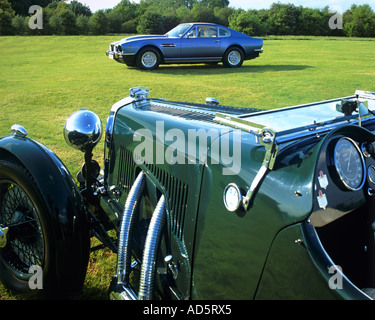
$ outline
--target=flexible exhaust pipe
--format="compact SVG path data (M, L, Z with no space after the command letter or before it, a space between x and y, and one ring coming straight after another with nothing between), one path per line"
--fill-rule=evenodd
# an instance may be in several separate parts
M145 182L145 175L142 170L137 177L128 195L124 208L120 232L119 241L118 251L117 274L117 283L127 284L129 281L130 267L131 261L131 251L129 243L131 238L132 227L133 225L136 205L139 201L144 188Z
M157 254L157 250L159 246L161 235L166 218L165 213L165 199L163 195L162 195L159 200L152 216L148 230L145 243L142 262L139 291L138 296L138 300L150 300L153 298L155 275L155 263Z

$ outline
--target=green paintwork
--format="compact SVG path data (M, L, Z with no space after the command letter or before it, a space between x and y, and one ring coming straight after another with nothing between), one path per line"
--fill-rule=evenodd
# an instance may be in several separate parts
M347 127L344 134L358 136L359 132L363 132L364 141L374 140L372 132L357 126L358 116L341 119L334 107L341 99L282 110L258 113L263 120L257 123L257 113L248 114L240 109L227 109L219 107L201 106L147 99L132 100L118 109L115 117L112 141L106 161L107 184L116 186L117 194L110 199L117 212L121 212L129 187L133 183L137 170L144 170L148 176L147 205L142 206L141 220L147 223L159 195L163 193L168 200L167 205L168 228L161 248L162 254L171 253L180 272L177 280L167 281L170 289L158 288L162 297L182 299L270 299L368 298L345 278L350 285L344 290L331 290L328 286L329 277L321 261L333 262L319 243L319 237L310 230L315 228L307 222L312 213L323 214L316 199L319 186L317 180L322 159L331 138L342 133L342 127ZM221 133L207 144L206 162L192 161L197 155L189 152L187 140L183 147L186 152L182 156L184 164L169 164L160 160L169 148L176 148L177 135L169 141L160 138L158 132L162 121L164 132L177 129L187 138L189 130L216 130ZM229 212L223 204L223 192L228 183L236 183L243 196L249 196L249 189L263 164L268 168L251 194L252 200L244 209L237 212ZM230 148L234 148L234 136L236 128L241 128L241 168L233 175L223 175L223 169L229 169L221 157L222 148L214 149L214 141L220 143L230 137ZM286 121L286 126L275 129L268 126L277 117L299 117L302 111L304 116L299 126L292 126ZM328 113L319 114L320 118L313 122L319 109L329 107L335 119L323 119ZM140 144L151 146L154 152L149 156L144 149L139 149ZM269 146L262 133L271 132L273 138ZM363 119L369 127L373 126L372 117L367 114ZM138 140L134 142L134 132L145 129ZM145 163L137 164L133 161L144 157ZM352 129L346 125L348 119L355 124ZM336 189L334 182L330 180L330 190ZM341 212L347 212L346 207L340 207ZM258 130L259 136L254 135L253 129ZM142 243L135 253L142 251ZM141 228L144 224L140 222L136 228ZM273 120L265 124L264 119Z
M36 185L36 189L40 191L46 206L46 211L53 229L51 232L51 237L55 250L59 252L58 258L56 258L56 271L59 275L72 266L72 261L74 261L77 270L86 269L89 256L89 233L86 212L83 199L68 170L58 157L49 149L37 141L16 134L7 136L0 137L0 160L14 162L24 167L34 179ZM72 288L79 284L76 279L80 279L82 275L76 272L69 272L69 279L60 277L58 280Z
M198 294L193 298L212 299L251 299L255 297L257 286L269 249L275 236L283 227L303 220L307 218L312 209L312 180L316 155L312 155L299 166L298 164L269 172L255 196L254 204L247 212L240 214L228 212L223 203L223 193L225 186L229 183L236 183L242 190L246 190L262 164L264 149L245 142L245 137L243 145L243 166L239 175L224 177L220 174L220 168L212 166L205 171L205 183L211 186L210 196L203 200L207 202L205 212L200 212L197 236L197 249L194 272L194 283ZM301 193L301 198L295 195L296 189Z

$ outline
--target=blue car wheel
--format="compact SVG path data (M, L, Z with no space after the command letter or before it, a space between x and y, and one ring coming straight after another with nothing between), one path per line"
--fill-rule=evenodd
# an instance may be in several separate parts
M244 59L244 55L241 49L237 47L231 47L233 48L229 48L226 52L223 59L223 64L227 67L235 68L238 67L242 66Z
M141 69L146 70L152 70L158 67L160 63L161 60L159 52L155 49L150 47L146 47L146 48L141 49L137 56L136 61L136 66Z

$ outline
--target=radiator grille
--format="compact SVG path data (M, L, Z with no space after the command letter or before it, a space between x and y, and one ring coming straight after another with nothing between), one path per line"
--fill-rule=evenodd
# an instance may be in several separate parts
M118 180L118 184L121 186L125 186L129 189L131 187L135 180L134 173L135 175L135 162L134 162L132 153L125 149L126 148L121 148L119 154L119 159Z
M173 176L169 173L154 164L145 164L146 167L155 178L166 190L167 194L170 212L170 222L172 231L178 238L182 240L186 212L188 199L188 185L181 180ZM118 180L120 184L128 186L130 188L134 182L135 178L134 174L136 165L132 153L124 148L120 149Z

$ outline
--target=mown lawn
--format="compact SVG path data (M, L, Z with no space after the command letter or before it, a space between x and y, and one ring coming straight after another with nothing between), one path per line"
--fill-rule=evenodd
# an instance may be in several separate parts
M104 126L111 105L127 95L130 87L143 86L151 87L151 97L190 102L204 102L206 97L215 97L224 105L270 109L351 95L358 89L375 91L375 39L355 39L300 37L267 38L264 43L264 52L261 57L247 62L239 69L227 69L220 64L216 66L196 65L177 65L163 66L152 72L142 71L119 64L107 58L105 53L111 41L118 40L120 36L63 36L25 37L0 37L0 136L10 133L10 126L15 123L21 124L27 129L29 136L45 144L61 158L74 176L83 162L83 154L68 148L61 133L66 118L79 108L87 108L97 113L101 118ZM99 250L92 255L83 292L71 299L105 299L110 280L115 271L115 256L106 250ZM0 283L0 299L19 299L6 291ZM102 144L94 151L94 157L101 162L103 149Z

